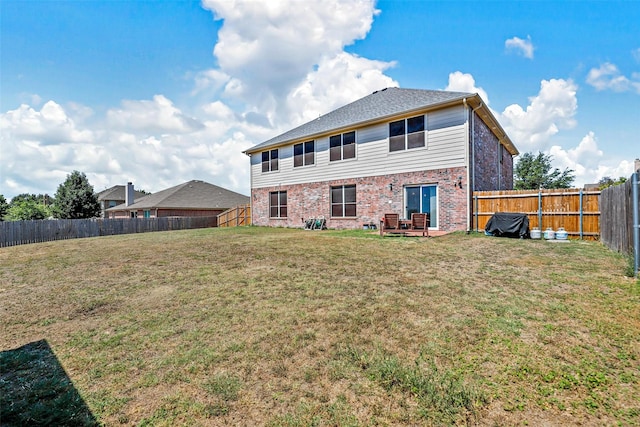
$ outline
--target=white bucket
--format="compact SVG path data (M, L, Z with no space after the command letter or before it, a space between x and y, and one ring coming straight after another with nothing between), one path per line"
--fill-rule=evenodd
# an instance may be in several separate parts
M530 231L530 235L531 239L540 239L541 237L541 230L536 227L535 227Z
M555 239L555 233L553 229L549 227L544 232L544 239L548 240L552 240Z
M568 238L568 232L566 232L564 228L560 227L556 232L555 235L556 239L561 240L567 240Z

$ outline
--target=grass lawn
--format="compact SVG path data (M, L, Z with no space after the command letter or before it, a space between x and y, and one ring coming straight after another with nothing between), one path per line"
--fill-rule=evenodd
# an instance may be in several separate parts
M625 276L629 261L598 243L573 241L567 243L495 238L463 233L428 239L377 236L363 231L312 231L250 227L237 229L206 229L70 240L0 249L0 355L0 420L3 425L32 424L52 416L65 417L72 424L161 426L184 425L349 426L392 425L640 425L640 282Z

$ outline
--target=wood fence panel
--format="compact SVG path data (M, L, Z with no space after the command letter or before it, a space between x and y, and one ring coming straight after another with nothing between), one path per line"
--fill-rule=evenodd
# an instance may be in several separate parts
M613 250L623 253L633 253L633 234L634 230L633 217L633 201L632 203L633 180L631 178L623 184L609 187L602 191L601 201L602 207L602 239L603 243ZM635 208L640 209L640 206Z
M251 225L251 214L250 205L242 205L230 209L218 215L218 227L230 227Z
M217 223L217 217L212 216L208 217L173 217L151 218L114 219L41 220L0 222L0 247L67 239L93 237L111 235L201 228L215 227Z
M536 191L528 190L475 192L473 198L474 220L474 227L476 231L483 231L487 223L493 214L499 212L507 212L522 213L528 215L530 228L537 228L543 231L549 227L555 230L561 227L565 229L571 238L580 238L597 239L600 233L599 191L586 191L578 189L537 190Z

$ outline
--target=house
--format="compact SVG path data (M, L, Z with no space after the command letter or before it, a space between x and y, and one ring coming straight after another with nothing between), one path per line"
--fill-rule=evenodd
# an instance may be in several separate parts
M101 217L104 218L106 217L106 209L114 207L121 204L125 203L125 193L126 187L123 185L117 185L110 188L106 189L102 191L97 194L101 209ZM134 194L135 198L138 199L145 196L146 193L135 191Z
M510 190L513 186L513 158L518 151L497 120L478 94L442 91L388 88L376 92L257 145L244 152L250 156L252 220L254 225L297 227L303 226L305 218L324 216L330 228L359 228L367 224L377 224L384 213L397 213L408 220L413 212L429 213L431 230L451 231L471 229L473 210L472 191L493 190Z
M139 217L143 218L166 217L177 217L216 216L228 209L241 205L249 204L249 197L200 180L192 180L173 187L136 199L131 198L123 204L107 209L108 218L130 218ZM133 186L130 182L127 187L129 193L133 193Z

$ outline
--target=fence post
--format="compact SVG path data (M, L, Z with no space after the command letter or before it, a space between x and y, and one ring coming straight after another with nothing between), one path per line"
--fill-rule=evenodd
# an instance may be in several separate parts
M544 229L542 222L542 193L541 189L539 189L538 196L538 215L539 227L542 233Z
M580 240L583 240L583 191L584 190L580 189L579 196L579 226Z
M639 199L639 192L638 185L639 187L638 172L636 171L632 176L632 181L633 225L633 239L634 249L633 247L634 255L634 275L637 279L640 265L640 226Z
M474 207L475 227L475 232L478 232L478 226L479 222L478 213L478 195L476 194L475 193L473 197L474 201Z

